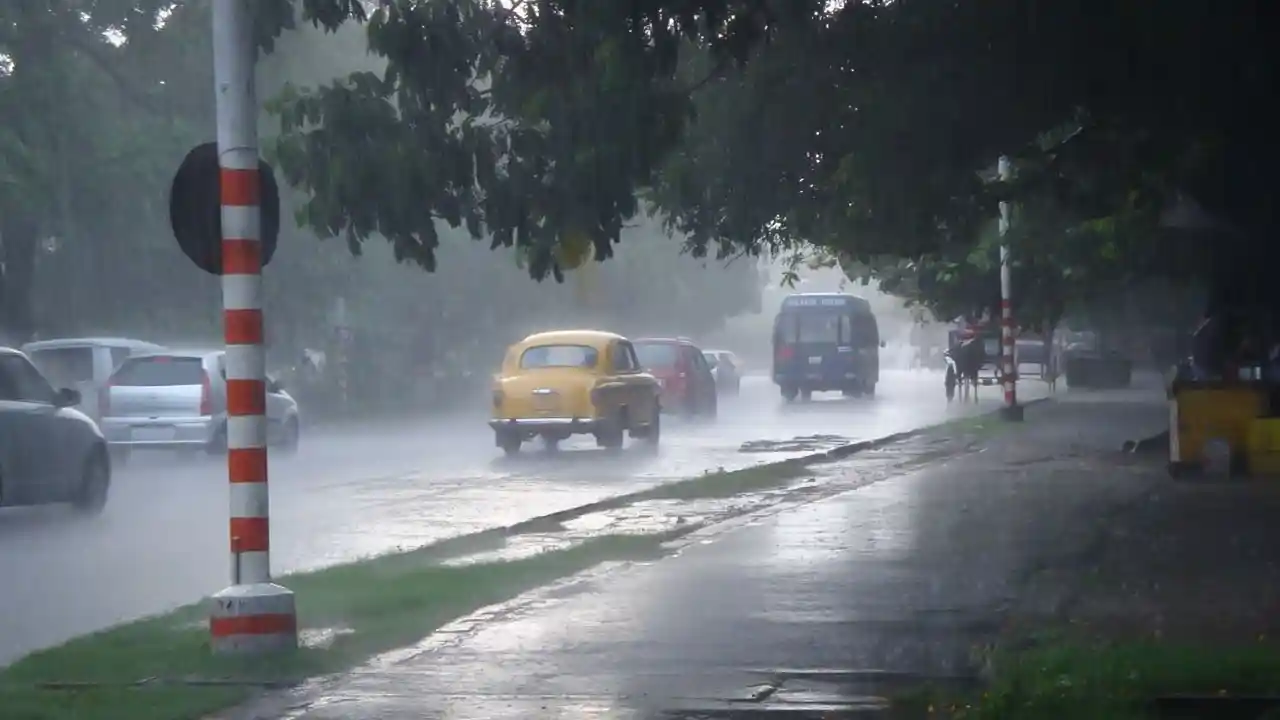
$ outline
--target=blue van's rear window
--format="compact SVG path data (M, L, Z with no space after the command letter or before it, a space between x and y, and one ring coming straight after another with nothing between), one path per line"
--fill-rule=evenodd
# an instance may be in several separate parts
M777 317L777 341L785 343L814 343L861 346L870 346L878 344L879 340L876 324L872 315L852 314L835 309L824 309L784 312Z

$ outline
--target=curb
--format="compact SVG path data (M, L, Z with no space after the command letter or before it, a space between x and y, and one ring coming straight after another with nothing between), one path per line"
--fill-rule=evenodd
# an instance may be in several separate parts
M851 443L804 457L805 463L832 461L844 458L862 451L874 449L905 440L934 430L946 424L942 423L935 425L927 426L897 433L879 438ZM1052 398L1038 398L1019 405L1024 408L1048 402ZM984 413L980 413L967 419L983 417L997 417L1002 411L998 409Z
M550 524L557 524L593 513L616 509L647 499L654 490L663 486L658 486L615 496L528 519L509 525L443 540L447 542L494 535L507 536L525 534ZM771 467L806 466L844 459L857 453L882 447L906 440L934 430L946 424L945 422L867 440L857 441L826 450L787 459L761 463L728 472ZM1053 398L1037 398L1022 404L1024 408L1048 402ZM999 416L999 409L962 419ZM675 482L697 479L696 475Z

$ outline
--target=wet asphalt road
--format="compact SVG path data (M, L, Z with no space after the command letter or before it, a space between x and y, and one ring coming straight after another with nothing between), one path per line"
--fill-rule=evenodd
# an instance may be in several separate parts
M825 468L827 483L853 490L742 517L678 541L678 553L665 559L600 568L444 627L417 647L398 651L318 690L290 692L251 715L286 720L381 720L408 716L457 720L520 720L533 717L668 720L828 719L870 717L895 691L929 681L974 682L976 649L992 640L1032 574L1048 559L1085 558L1102 517L1144 495L1152 469L1119 460L1121 439L1150 435L1167 422L1159 385L1154 392L1075 398L1029 409L1025 424L986 438L979 453L957 438L948 457L909 471L892 459L938 446L927 437L853 456Z
M784 405L767 378L747 377L739 397L724 399L716 422L692 424L671 420L664 429L663 446L657 457L638 454L606 455L589 438L570 441L555 456L534 449L511 461L500 456L481 415L337 431L330 428L305 437L298 457L272 461L273 565L280 574L428 544L436 540L503 525L719 468L730 469L821 449L840 440L769 447L763 452L741 452L748 441L787 441L799 436L822 435L859 440L893 433L996 407L999 389L984 389L982 403L947 406L937 373L885 371L876 399L843 399L838 394L819 396L811 403ZM102 517L85 521L60 508L0 511L0 577L7 578L6 612L0 615L0 664L82 633L193 601L227 584L225 468L219 461L140 457L118 473L109 506ZM1022 396L1043 395L1043 385L1027 383Z

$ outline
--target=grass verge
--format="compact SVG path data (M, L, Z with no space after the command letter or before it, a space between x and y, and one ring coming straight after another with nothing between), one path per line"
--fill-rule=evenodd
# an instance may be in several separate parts
M297 593L300 626L305 630L341 629L328 648L305 648L290 656L260 660L213 657L207 649L206 605L192 605L164 615L122 625L33 654L0 671L0 715L8 720L102 719L161 720L193 719L247 700L255 690L292 684L309 677L351 668L376 654L415 643L441 626L478 609L512 599L522 593L608 561L656 557L662 552L661 544L693 529L682 528L677 534L601 536L571 548L506 562L450 567L438 565L439 553L432 547L288 577L283 582Z
M701 476L678 482L666 484L632 495L631 502L651 500L676 500L719 499L781 487L800 477L805 476L810 463L800 459L758 465L733 471L720 470L708 472Z
M928 435L965 435L972 438L978 439L1011 429L1017 429L1025 426L1017 423L1012 423L1001 418L997 412L991 412L968 417L954 419L928 428L922 433Z
M1158 640L1118 642L1091 640L1061 639L1019 651L997 651L991 658L992 678L985 689L968 697L925 691L903 695L898 704L927 715L975 720L1041 720L1048 717L1065 720L1144 720L1161 717L1155 702L1160 697L1187 697L1226 698L1280 693L1280 654L1274 644L1262 643L1240 647L1210 648L1162 642ZM1212 710L1210 715L1181 715L1177 717L1226 717Z

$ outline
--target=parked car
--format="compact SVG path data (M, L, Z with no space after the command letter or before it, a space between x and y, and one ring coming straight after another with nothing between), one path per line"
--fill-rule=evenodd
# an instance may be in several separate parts
M225 350L166 350L129 358L111 375L101 426L113 455L120 461L126 461L131 451L145 449L204 451L214 454L226 451L227 436ZM269 444L288 453L296 452L300 439L299 406L276 379L269 378L267 386L266 411Z
M85 337L42 340L23 345L22 350L54 387L77 389L82 397L77 408L96 421L101 419L101 408L108 378L130 356L164 350L161 345L131 338L111 337Z
M635 340L634 345L641 364L646 370L657 378L661 387L661 403L664 410L675 412L691 417L715 417L717 413L717 399L716 382L710 366L700 349L688 338L645 338Z
M716 387L720 393L736 396L740 391L741 377L743 364L732 352L721 350L705 350L703 355L712 371Z
M0 506L20 506L67 502L84 512L99 513L106 504L111 480L111 466L104 437L92 419L74 407L80 401L79 392L73 388L55 389L23 353L12 348L0 348Z
M508 348L493 388L493 410L490 424L495 433L495 442L508 456L519 452L524 441L540 436L551 450L561 441L575 434L593 434L599 446L614 449L623 447L626 432L654 447L660 442L660 392L656 378L643 371L632 343L620 335L597 331L562 331L533 334Z

